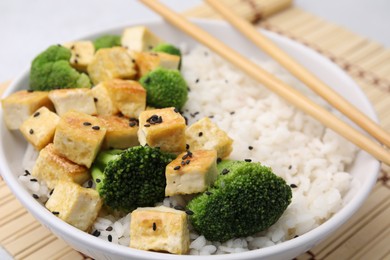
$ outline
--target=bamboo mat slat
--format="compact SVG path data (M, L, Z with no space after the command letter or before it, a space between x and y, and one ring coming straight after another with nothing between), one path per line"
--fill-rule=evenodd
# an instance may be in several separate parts
M379 44L356 34L296 7L291 6L293 0L220 0L225 2L240 13L244 18L256 24L260 27L270 30L300 42L326 56L352 76L365 93L373 105L378 115L381 125L390 132L390 51ZM365 203L352 218L329 238L296 259L300 260L317 259L390 259L390 166L382 165L381 172L376 185ZM12 194L0 177L0 245L17 259L61 259L65 260L90 259L71 248L44 228L27 212ZM183 13L188 16L215 19L221 18L204 4ZM0 84L0 95L5 89L9 82Z

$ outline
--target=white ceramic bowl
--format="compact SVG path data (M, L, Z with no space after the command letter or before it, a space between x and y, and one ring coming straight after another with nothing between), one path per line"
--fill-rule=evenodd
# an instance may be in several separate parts
M16 196L35 218L75 249L96 259L221 259L227 260L240 259L290 259L308 250L327 237L350 218L362 204L369 194L376 180L379 168L379 163L369 155L360 151L350 171L354 178L360 181L361 186L355 194L349 194L351 199L340 211L320 226L301 236L274 246L242 253L214 256L181 256L136 250L107 242L79 230L58 219L37 202L18 181L17 176L23 172L21 160L26 147L26 143L19 133L8 131L4 125L1 112L0 119L1 128L0 161L1 172L8 185ZM270 32L263 32L281 47L320 78L358 107L376 122L377 119L373 109L369 102L358 86L338 67L322 56L300 44ZM211 33L242 53L247 56L260 58L265 56L226 23L194 20L199 26ZM167 41L175 44L185 42L192 46L196 43L181 32L161 20L141 22ZM28 87L28 71L24 71L3 94L7 96L18 89L24 89ZM93 39L99 35L108 33L121 34L123 28L135 24L129 24L125 26L103 31L89 36L84 39Z

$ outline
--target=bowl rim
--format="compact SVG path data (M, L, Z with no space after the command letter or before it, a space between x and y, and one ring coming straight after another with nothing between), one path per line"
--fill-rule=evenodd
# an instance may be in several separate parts
M52 230L56 230L55 234L63 233L74 242L83 245L88 245L90 248L97 247L105 252L109 252L119 256L138 257L146 259L180 259L178 258L198 259L200 256L186 255L177 255L160 253L140 250L114 244L88 234L70 225L51 214L48 210L35 200L12 173L6 161L3 149L0 149L0 164L1 174L4 180L17 198L40 223ZM376 182L376 178L371 178L368 182L364 183L358 193L341 209L329 219L319 226L296 238L288 240L279 244L269 247L226 255L219 255L201 256L202 259L227 259L236 260L245 258L254 259L259 256L264 257L271 256L275 253L281 251L287 251L305 245L308 249L315 245L312 241L320 241L317 237L323 237L322 240L348 220L360 207L366 199ZM367 97L354 80L335 64L325 57L300 43L292 40L283 35L261 29L264 34L273 40L281 41L282 43L309 55L313 55L322 62L324 63L324 67L330 68L337 72L338 76L352 85L353 85L358 94L367 105L369 117L378 123L378 118L372 106ZM122 29L129 26L157 24L161 23L166 24L164 20L160 18L155 18L128 22L96 31L79 39L90 39L109 32ZM29 67L22 71L4 92L2 98L13 92L20 84L29 71ZM196 19L189 19L199 25L210 26L230 26L226 22L214 20ZM380 167L380 162L376 161L372 165L377 177ZM0 113L0 124L3 124L3 113Z

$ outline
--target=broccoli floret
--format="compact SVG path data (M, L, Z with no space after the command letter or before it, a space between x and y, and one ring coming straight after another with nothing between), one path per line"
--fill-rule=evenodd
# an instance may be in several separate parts
M157 202L164 200L166 183L165 174L165 166L176 157L170 154L164 153L159 149L146 146L137 146L124 150L109 150L100 152L94 162L91 168L92 177L96 184L96 188L103 200L105 205L112 209L128 212L133 210L139 207L152 206Z
M119 35L104 35L97 38L93 41L94 46L96 51L102 48L109 48L117 46L121 46L121 36Z
M71 56L71 51L64 47L57 45L53 45L37 56L32 62L30 74L30 88L33 90L48 91L53 89L66 88L88 88L92 86L89 78L85 73L79 73L76 69L72 68L69 61Z
M181 59L182 55L180 49L179 49L173 45L166 43L160 43L160 44L153 48L152 51L157 52L161 52L173 55L179 56L180 57L179 68L180 71L181 67Z
M140 82L147 92L147 105L158 108L175 107L180 110L186 102L188 97L188 91L186 82L178 70L170 70L162 68L158 68L145 75L140 79Z
M277 221L290 203L292 196L291 189L284 180L273 173L270 168L263 166L258 163L231 161L218 164L220 175L211 189L191 200L187 206L188 209L194 213L190 216L190 220L194 228L208 239L214 241L225 241L235 237L248 236L267 229Z

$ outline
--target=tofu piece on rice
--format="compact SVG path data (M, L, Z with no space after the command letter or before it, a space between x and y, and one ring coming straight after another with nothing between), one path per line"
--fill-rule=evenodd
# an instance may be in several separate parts
M96 115L97 112L95 104L93 95L91 89L85 88L75 88L73 89L61 89L53 90L49 92L49 98L53 103L55 107L56 113L61 116L67 112L71 110L77 111L91 115Z
M124 149L138 145L139 143L137 134L138 130L138 119L133 118L131 119L125 117L113 116L98 116L104 126L107 130L103 144L102 148L107 149L111 148L120 149Z
M102 81L116 78L125 79L132 79L136 77L137 72L135 68L135 63L129 52L125 48L121 47L114 47L112 48L106 48L100 49L96 52L94 57L91 63L87 66L87 71L94 85L96 85Z
M74 42L71 42L63 44L63 46L71 50L71 55L70 62L72 66L78 70L80 70L86 72L87 68L87 67L91 62L93 59L95 52L95 48L92 42L90 41L78 41Z
M232 149L233 140L221 129L207 117L205 117L196 122L187 128L186 133L186 138L191 150L217 150L217 158L226 158L231 153Z
M139 76L141 77L145 75L151 71L159 67L161 67L167 69L178 69L180 61L180 57L178 56L160 52L161 53L149 52L140 52L142 53L137 53L135 56L136 63L138 67L139 71Z
M139 82L131 80L125 80L115 79L113 80L109 80L102 83L106 88L112 101L114 106L124 115L130 118L133 117L138 118L141 112L145 110L146 104L146 91Z
M54 147L59 154L76 163L85 166L89 168L99 151L104 139L106 133L106 129L102 123L98 118L79 112L73 111L69 111L62 116L60 121L57 126L54 138Z
M214 150L197 150L192 152L188 151L181 154L174 160L166 166L166 181L167 183L165 191L165 196L171 196L179 194L190 194L203 192L214 183L218 175L216 162L217 160L217 152Z
M75 183L71 182L60 181L56 186L51 196L45 205L48 210L61 219L79 229L85 231L89 231L93 223L97 217L102 205L102 202L97 191L90 188L84 188Z
M162 251L177 254L186 254L189 248L189 233L186 212L163 206L159 207L154 207L138 208L131 213L130 236L130 247L143 250Z
M56 114L45 107L42 107L35 112L27 119L23 123L20 127L20 130L28 142L29 142L38 150L40 150L53 141L53 139L56 127L60 119L60 117Z
M152 147L160 147L163 151L175 153L179 153L185 151L186 147L185 131L186 125L185 120L180 113L176 112L174 107L160 109L148 110L141 113L139 117L139 123L138 138L141 145L148 145Z
M133 27L126 28L122 34L121 41L123 47L130 51L141 52L146 51L150 51L160 43L164 42L153 33L145 26L135 26Z
M76 164L64 157L59 154L55 149L53 144L50 144L43 148L40 152L32 171L32 175L38 179L44 181L50 189L54 189L58 181L66 181L73 182L77 183L81 185L90 178L90 175L87 168L83 166Z
M112 101L105 83L103 82L102 82L95 86L91 89L94 99L97 112L97 115L114 115L119 113L119 109L115 106L113 101Z
M53 105L48 96L48 92L38 91L34 91L22 90L13 93L7 97L1 100L3 112L4 120L6 125L8 129L13 130L17 130L28 117L32 114L38 109L44 106L49 109L54 111Z

